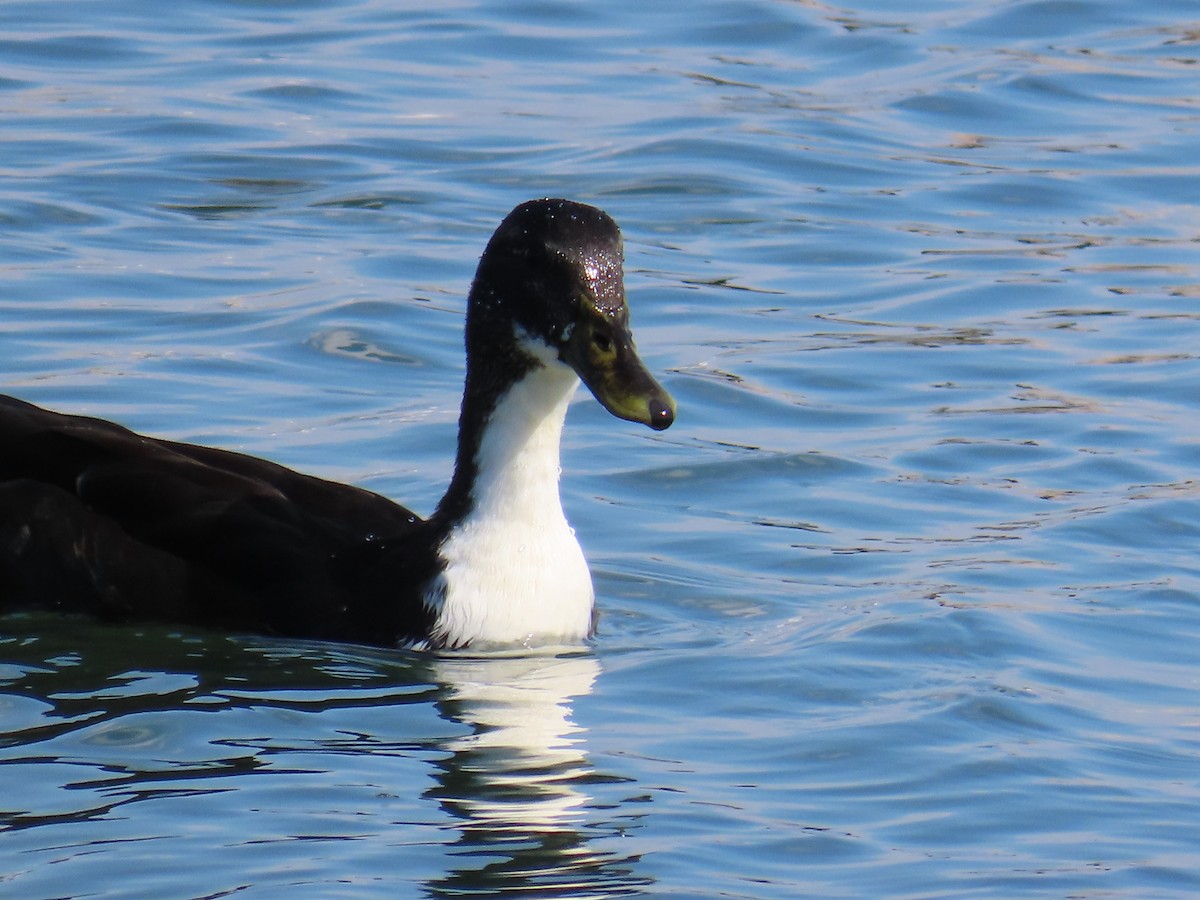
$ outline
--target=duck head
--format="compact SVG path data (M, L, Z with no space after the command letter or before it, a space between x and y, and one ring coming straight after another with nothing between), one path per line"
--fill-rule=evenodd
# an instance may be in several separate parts
M466 334L469 364L497 372L502 368L519 371L556 362L570 366L605 409L615 416L660 430L670 427L675 417L675 402L647 369L635 350L623 281L621 234L615 222L600 209L560 198L528 201L515 208L498 227L482 256L469 302Z

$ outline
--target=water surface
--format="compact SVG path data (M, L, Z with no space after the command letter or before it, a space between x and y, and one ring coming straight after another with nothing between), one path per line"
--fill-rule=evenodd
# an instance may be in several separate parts
M53 408L109 417L153 434L241 449L432 510L449 474L461 376L462 301L483 243L508 208L531 196L564 195L605 207L622 225L638 347L680 403L677 425L658 435L612 419L583 393L568 416L563 498L594 570L603 620L595 645L512 658L445 658L163 628L114 628L38 615L0 621L0 886L19 897L413 896L934 897L1186 897L1200 893L1200 563L1199 166L1196 161L1200 27L1178 3L1042 2L825 5L784 0L659 7L621 3L192 2L79 4L48 0L0 5L0 387Z

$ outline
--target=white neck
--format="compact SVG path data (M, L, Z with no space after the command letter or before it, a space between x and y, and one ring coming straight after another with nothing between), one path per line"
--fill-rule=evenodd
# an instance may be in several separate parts
M470 514L453 528L439 550L446 568L426 592L426 604L437 612L432 635L437 642L453 647L487 644L522 645L579 642L591 632L593 591L590 575L580 547L564 516L559 493L560 438L567 407L579 383L575 372L555 358L540 354L544 362L512 386L499 400L486 425L475 459L477 468Z

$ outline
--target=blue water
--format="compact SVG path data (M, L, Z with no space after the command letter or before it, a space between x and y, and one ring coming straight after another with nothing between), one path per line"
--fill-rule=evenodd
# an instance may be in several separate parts
M612 419L583 393L570 413L564 455L564 501L593 567L603 618L596 644L577 653L448 659L168 628L114 628L40 615L0 619L0 895L18 897L724 897L1193 897L1200 882L1200 11L1176 2L857 2L407 4L374 0L41 2L0 4L0 389L55 408L109 417L150 433L245 450L431 510L448 476L460 388L462 301L482 245L505 212L526 197L560 194L604 206L625 229L628 285L640 350L680 403L677 425L661 435Z

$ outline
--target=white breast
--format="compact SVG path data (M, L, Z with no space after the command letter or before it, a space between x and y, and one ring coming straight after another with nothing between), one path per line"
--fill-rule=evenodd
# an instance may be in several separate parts
M513 386L498 402L484 433L477 456L477 476L472 513L450 532L440 551L446 569L427 591L426 603L438 613L432 635L449 646L492 644L518 645L579 642L591 631L594 592L586 560L563 512L559 492L560 438L567 407L579 383L573 370L552 357Z

